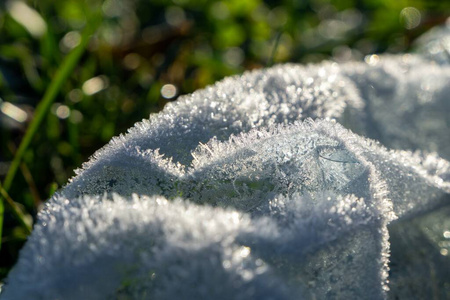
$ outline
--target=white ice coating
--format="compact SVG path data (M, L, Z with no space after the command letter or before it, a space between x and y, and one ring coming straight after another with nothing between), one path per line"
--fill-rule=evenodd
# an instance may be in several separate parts
M450 162L450 94L449 30L446 26L424 36L416 54L368 56L365 62L352 62L340 65L329 62L308 66L288 64L231 77L170 104L161 112L140 123L95 153L65 188L52 197L38 216L38 221L15 266L6 280L0 299L367 299L450 299Z

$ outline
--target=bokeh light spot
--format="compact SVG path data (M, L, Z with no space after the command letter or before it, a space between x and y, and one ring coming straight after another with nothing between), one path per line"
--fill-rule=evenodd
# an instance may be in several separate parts
M70 31L63 37L60 43L60 50L66 53L80 44L81 40L81 36L79 32L77 31Z
M244 60L244 55L245 55L242 49L238 47L232 47L228 49L227 49L224 54L224 61L228 64L232 66L239 66Z
M82 88L83 92L87 95L92 95L101 91L108 87L108 81L106 77L104 76L99 76L91 78L83 83Z
M168 24L175 27L180 25L184 22L186 18L184 10L180 7L176 6L171 6L166 9L165 14L165 18Z
M417 27L420 24L421 20L421 14L419 10L413 7L405 7L400 13L400 20L405 28L408 29L413 29Z
M64 105L60 105L56 110L56 116L61 119L65 119L69 117L70 115L70 110L68 106Z
M177 93L177 87L172 84L165 84L161 89L161 93L162 97L166 98L167 99L171 99L175 97Z
M28 117L27 113L25 111L11 103L0 100L0 111L4 114L18 122L21 123L26 121Z
M79 89L74 89L70 91L67 96L71 102L76 103L80 102L83 98L83 92Z
M374 54L373 55L369 55L364 58L365 62L370 65L373 66L374 66L378 63L380 59L378 55Z
M6 5L8 11L13 18L20 24L35 38L40 38L46 33L47 29L47 24L38 12L21 1L8 1Z
M136 69L140 66L141 62L141 57L136 53L132 53L128 54L124 57L123 62L124 65L127 69L132 70Z
M83 115L80 111L76 110L72 110L70 113L69 119L72 123L77 124L81 123L83 120Z

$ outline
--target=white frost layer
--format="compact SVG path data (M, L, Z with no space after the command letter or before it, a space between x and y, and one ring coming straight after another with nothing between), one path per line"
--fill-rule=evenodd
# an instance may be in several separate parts
M111 199L86 197L64 204L65 198L45 208L31 238L21 253L21 260L12 272L8 287L2 295L2 299L116 299L122 297L134 299L176 299L180 297L187 299L284 299L340 297L353 298L363 295L380 299L384 294L385 261L384 252L387 245L387 232L383 227L383 219L375 207L354 196L342 197L327 192L313 197L295 195L291 198L279 196L266 204L268 209L265 216L256 217L235 211L190 204L181 200L168 201L161 197L123 198L116 196ZM361 275L365 280L354 280Z
M450 64L450 18L448 18L445 25L443 26L433 28L419 38L416 43L418 52L425 57L442 65L446 64Z
M448 165L444 160L431 156L422 157L406 151L388 150L374 141L361 137L333 122L309 120L288 126L273 126L266 130L254 130L249 133L231 137L228 142L219 142L213 139L209 143L200 145L193 154L196 160L181 181L186 187L181 191L197 202L237 207L243 210L250 210L257 205L258 201L266 201L279 192L286 195L306 191L311 193L330 190L340 194L353 194L366 199L372 199L385 209L382 213L387 219L392 220L396 217L406 217L427 211L446 202L445 198L449 189L448 179L444 179ZM424 159L428 160L427 165L442 165L437 168L425 167ZM392 205L394 214L389 216ZM243 197L247 201L239 203Z
M450 159L450 140L449 136L450 124L450 103L448 95L450 95L450 65L437 65L436 63L414 55L407 54L399 56L379 56L369 64L359 63L351 63L342 65L342 72L349 76L357 87L365 101L365 110L368 117L367 136L376 139L386 146L397 149L424 150L430 152L436 152L446 159Z
M450 163L443 158L450 158L449 94L450 66L444 61L448 28L424 38L421 55L374 56L365 63L324 63L312 66L284 65L227 78L215 85L183 97L129 130L128 134L114 139L79 170L71 182L48 202L6 283L1 299L115 299L120 297L170 299L182 297L196 299L344 299L449 298L450 237ZM430 154L410 150L435 151Z

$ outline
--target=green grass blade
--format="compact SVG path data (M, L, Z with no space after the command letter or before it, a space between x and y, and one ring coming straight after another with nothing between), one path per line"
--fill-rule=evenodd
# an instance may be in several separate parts
M86 30L83 35L80 44L69 53L63 61L54 78L50 84L36 110L35 115L28 128L15 155L7 174L3 184L3 188L8 191L20 165L20 163L25 153L40 125L59 92L62 86L70 76L84 52L90 36L91 34L91 30Z
M44 119L52 104L55 100L63 85L70 76L77 65L85 50L92 35L97 27L90 24L88 24L82 35L80 44L71 51L63 60L48 88L47 88L43 97L36 109L34 117L29 126L24 136L9 168L2 187L0 197L0 234L3 225L4 205L7 200L4 194L8 192L19 167L23 157L39 127ZM18 217L21 224L26 224L21 214L16 214L17 211L13 209L14 214Z
M269 67L273 65L275 56L278 48L281 37L283 33L281 30L280 32L278 32L276 36L274 45L270 56L268 59L267 64L266 62L266 67Z
M0 250L1 248L1 237L3 236L2 233L3 228L3 224L4 208L3 199L1 196L0 203Z
M30 234L32 229L30 225L25 221L25 217L21 210L20 209L11 198L2 186L0 184L0 194L5 201L6 202L1 201L2 209L1 219L3 219L4 205L4 203L8 205L10 210L20 223L21 225L25 230L27 234Z

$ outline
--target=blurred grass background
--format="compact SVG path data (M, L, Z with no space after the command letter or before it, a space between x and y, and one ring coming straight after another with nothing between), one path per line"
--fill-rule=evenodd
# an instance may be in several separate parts
M227 76L248 70L285 62L309 63L329 59L339 62L364 59L367 54L385 52L396 53L410 50L414 39L430 28L443 23L450 14L450 2L437 0L398 1L388 0L293 0L289 1L239 0L210 1L206 0L89 0L68 0L62 1L38 0L32 1L7 1L0 3L0 165L1 195L5 210L0 219L2 226L0 258L0 280L7 275L27 237L28 231L42 203L73 176L76 168L113 136L123 133L136 122L162 109L166 103ZM20 145L28 128L34 126L36 131L28 134L29 144ZM10 174L15 156L18 163L17 174Z

